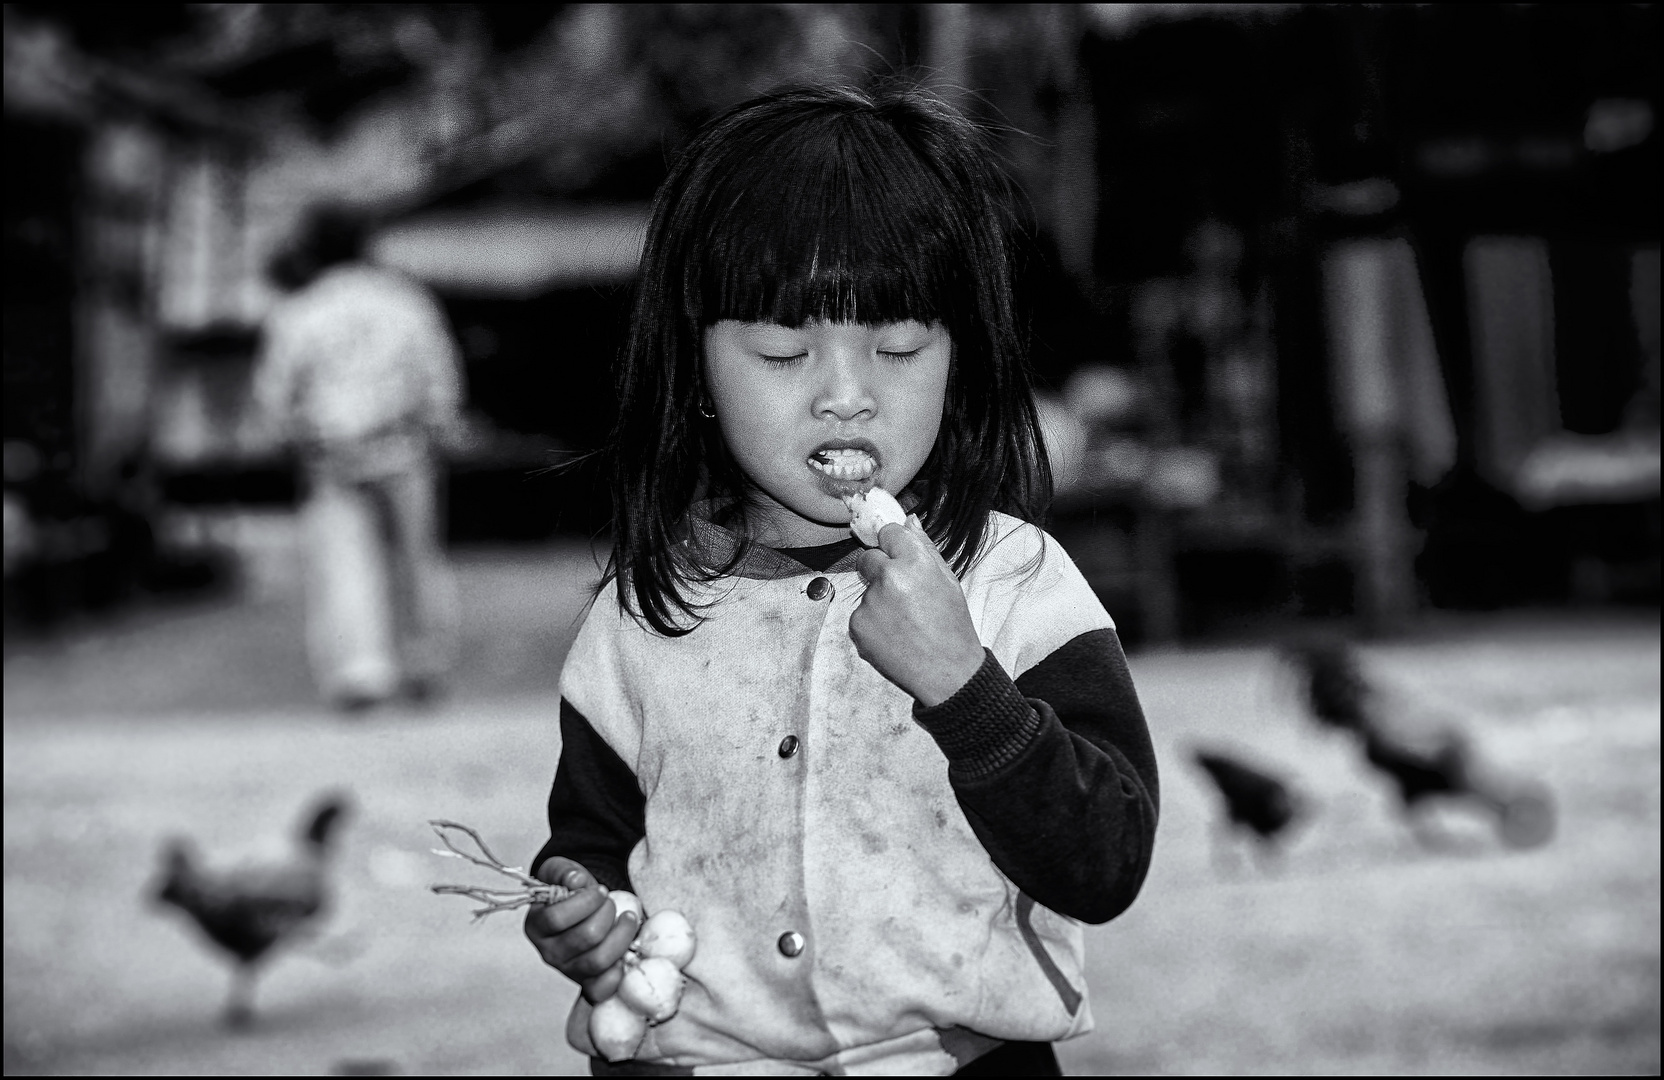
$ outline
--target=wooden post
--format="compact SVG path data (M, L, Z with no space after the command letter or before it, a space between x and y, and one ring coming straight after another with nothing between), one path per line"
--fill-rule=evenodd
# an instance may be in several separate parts
M1407 400L1417 400L1401 386L1412 366L1403 355L1408 348L1423 348L1431 338L1412 324L1425 320L1425 308L1406 302L1406 289L1418 288L1412 254L1404 240L1374 237L1338 243L1323 259L1323 280L1338 419L1353 451L1355 484L1351 535L1357 611L1367 632L1386 633L1401 628L1417 611L1417 594L1414 573L1415 533L1408 516Z
M151 397L155 382L158 348L153 298L154 250L160 226L164 145L156 134L136 124L108 123L93 127L83 163L79 218L78 288L76 320L77 421L81 483L86 491L105 497L115 486L121 464L144 448L149 434Z

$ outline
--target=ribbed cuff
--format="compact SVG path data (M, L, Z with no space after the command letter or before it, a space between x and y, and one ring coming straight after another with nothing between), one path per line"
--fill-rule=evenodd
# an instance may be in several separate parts
M927 709L915 705L913 717L935 739L950 763L950 775L963 779L977 779L992 774L1015 760L1040 732L1041 720L1036 710L1030 706L991 652L985 648L985 659L977 671L951 698Z

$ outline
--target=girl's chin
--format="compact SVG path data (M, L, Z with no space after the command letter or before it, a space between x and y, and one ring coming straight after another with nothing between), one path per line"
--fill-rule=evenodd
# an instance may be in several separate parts
M841 496L813 500L813 505L805 506L800 509L794 509L797 516L806 527L826 529L848 530L851 515L848 507Z
M815 470L812 474L815 485L823 496L837 501L842 507L842 499L866 492L878 483L878 475L861 480L848 480L836 478Z

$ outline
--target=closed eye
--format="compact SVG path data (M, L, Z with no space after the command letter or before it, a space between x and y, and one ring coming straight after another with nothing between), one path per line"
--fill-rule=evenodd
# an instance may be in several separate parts
M924 348L920 348L904 352L879 350L879 355L893 360L902 361L908 361L917 358Z
M787 365L806 358L807 353L798 353L800 354L780 356L764 354L760 354L760 358L769 364L782 366Z

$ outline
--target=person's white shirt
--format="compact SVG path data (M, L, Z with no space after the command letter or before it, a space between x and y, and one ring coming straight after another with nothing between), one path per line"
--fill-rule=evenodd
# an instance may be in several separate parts
M440 305L425 287L394 270L358 263L335 267L279 303L269 315L254 393L256 407L296 442L321 449L351 445L406 430L424 429L431 438L452 430L459 420L461 391L460 357Z

